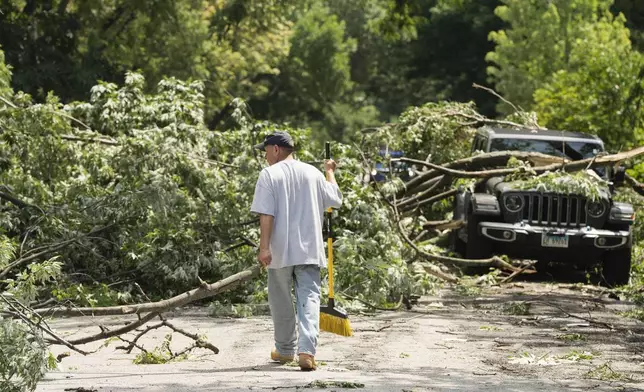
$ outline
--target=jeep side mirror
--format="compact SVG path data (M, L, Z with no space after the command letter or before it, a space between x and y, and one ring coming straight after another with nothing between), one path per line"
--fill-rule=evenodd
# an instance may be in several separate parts
M625 182L626 168L625 166L621 165L617 167L614 170L612 181L615 185L621 185Z

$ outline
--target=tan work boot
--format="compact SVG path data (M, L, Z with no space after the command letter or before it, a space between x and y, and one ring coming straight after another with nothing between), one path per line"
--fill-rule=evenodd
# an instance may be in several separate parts
M301 370L306 371L316 370L316 364L315 360L313 356L308 354L299 354L299 365L301 369Z
M272 360L280 363L281 364L292 362L295 360L295 355L285 356L287 355L282 355L275 349L274 348L271 352L271 358Z

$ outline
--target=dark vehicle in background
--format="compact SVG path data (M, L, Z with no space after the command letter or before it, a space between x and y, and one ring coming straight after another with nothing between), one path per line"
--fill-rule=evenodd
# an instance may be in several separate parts
M392 174L404 181L408 181L415 174L407 163L398 161L393 161L391 164ZM373 180L377 182L382 182L391 178L390 170L389 166L380 162L376 162L375 165L374 171L372 175ZM404 156L403 151L389 150L383 148L379 150L378 155L383 158L388 155L394 159L400 158Z
M456 252L469 259L488 258L495 254L505 254L511 257L537 260L540 266L551 261L586 266L601 262L604 283L611 285L627 284L630 275L632 238L631 229L634 219L633 205L613 201L611 191L602 194L600 200L592 201L581 195L546 192L542 189L518 190L501 177L493 177L479 184L473 191L463 190L454 198L454 220L464 220L465 226L453 233L452 244ZM537 152L573 160L585 159L604 153L604 144L598 137L581 133L534 129L509 129L484 127L479 129L473 142L473 151L518 151ZM616 171L611 167L600 167L593 170L600 178L610 181L622 181L623 171Z

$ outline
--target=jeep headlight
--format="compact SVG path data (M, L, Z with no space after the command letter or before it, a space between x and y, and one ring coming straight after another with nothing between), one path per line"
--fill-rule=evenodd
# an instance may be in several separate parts
M604 215L606 208L603 202L589 202L586 207L588 215L594 218L598 218Z
M524 203L523 199L524 198L519 195L511 194L512 195L507 195L504 199L504 205L507 211L514 213L519 212L523 207Z

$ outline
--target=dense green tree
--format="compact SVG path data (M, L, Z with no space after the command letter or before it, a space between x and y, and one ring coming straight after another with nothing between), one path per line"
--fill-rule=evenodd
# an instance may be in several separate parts
M499 0L474 1L422 0L400 2L371 0L356 2L331 2L331 7L338 16L347 22L347 33L357 40L357 49L351 59L352 79L365 94L364 102L374 105L383 121L391 121L409 106L418 106L429 101L438 101L444 99L467 101L474 100L487 113L493 113L495 99L488 94L472 89L472 82L485 83L485 54L493 48L493 44L487 40L488 31L501 27L502 22L492 14Z
M18 90L30 93L36 100L43 101L50 90L55 92L65 102L76 99L87 99L87 93L97 80L122 83L125 72L137 69L147 77L150 91L164 76L206 81L207 108L206 113L210 118L234 96L254 97L268 92L261 80L262 75L278 73L277 65L288 52L289 17L297 2L281 0L261 1L213 0L175 0L111 1L97 0L82 2L59 0L45 2L9 0L0 3L0 43L6 52L7 62L14 67L13 85Z
M504 5L498 7L494 13L507 24L507 28L490 33L490 39L497 44L494 50L488 54L487 59L491 64L488 71L498 91L506 98L515 104L527 109L532 108L534 91L544 83L548 82L553 74L558 70L571 70L571 53L583 42L589 25L607 17L612 0L554 0L550 1L534 0L503 0ZM500 109L508 112L509 108L505 106Z
M501 25L501 21L492 14L498 0L456 2L445 0L424 0L401 3L384 0L362 0L353 2L336 1L324 2L331 13L344 22L345 40L355 40L355 50L350 55L351 87L322 114L311 112L300 117L315 119L307 122L291 117L292 122L329 130L334 138L349 140L361 128L394 119L407 107L444 99L468 101L474 99L486 113L493 113L495 101L489 94L472 88L473 82L484 83L486 78L484 55L494 47L487 39L487 33ZM276 95L297 96L300 101L306 99L308 92L301 89L285 89L286 84L275 85ZM282 112L282 107L296 107L290 103L274 109L268 117L272 118ZM266 112L254 103L253 107L262 115Z
M487 77L486 73L485 55L494 48L494 44L487 39L487 34L502 27L502 22L494 14L494 9L500 4L499 0L438 0L427 15L428 22L419 26L417 39L410 43L413 58L410 62L411 67L408 77L413 80L417 80L421 87L413 104L419 105L428 100L437 100L444 99L465 102L472 100L476 102L481 112L494 116L496 99L487 92L472 88L474 82L485 86ZM431 90L436 91L432 96Z
M622 13L626 18L626 27L628 27L631 32L631 39L635 48L639 51L644 50L644 2L637 0L615 0L612 10L615 15Z
M617 17L608 16L595 23L587 24L582 31L584 38L571 49L568 68L555 72L547 83L542 84L534 93L535 107L543 124L551 128L575 130L597 134L614 150L621 150L639 145L644 141L642 105L644 98L644 60L641 54L631 49L628 30L624 25L624 16Z
M8 96L13 95L11 84L11 72L10 68L6 65L5 61L4 52L0 49L0 95L4 97Z
M352 87L350 68L350 55L355 49L355 40L345 37L345 23L330 12L329 8L319 4L315 4L299 18L293 29L293 33L290 39L290 47L288 55L280 65L281 74L274 80L273 93L267 96L263 103L266 107L264 115L273 120L288 121L301 126L309 125L318 129L325 128L331 131L330 137L341 140L343 129L333 129L333 112L338 108L338 104L346 99ZM262 104L258 103L255 107L262 111ZM324 139L324 132L320 137Z

